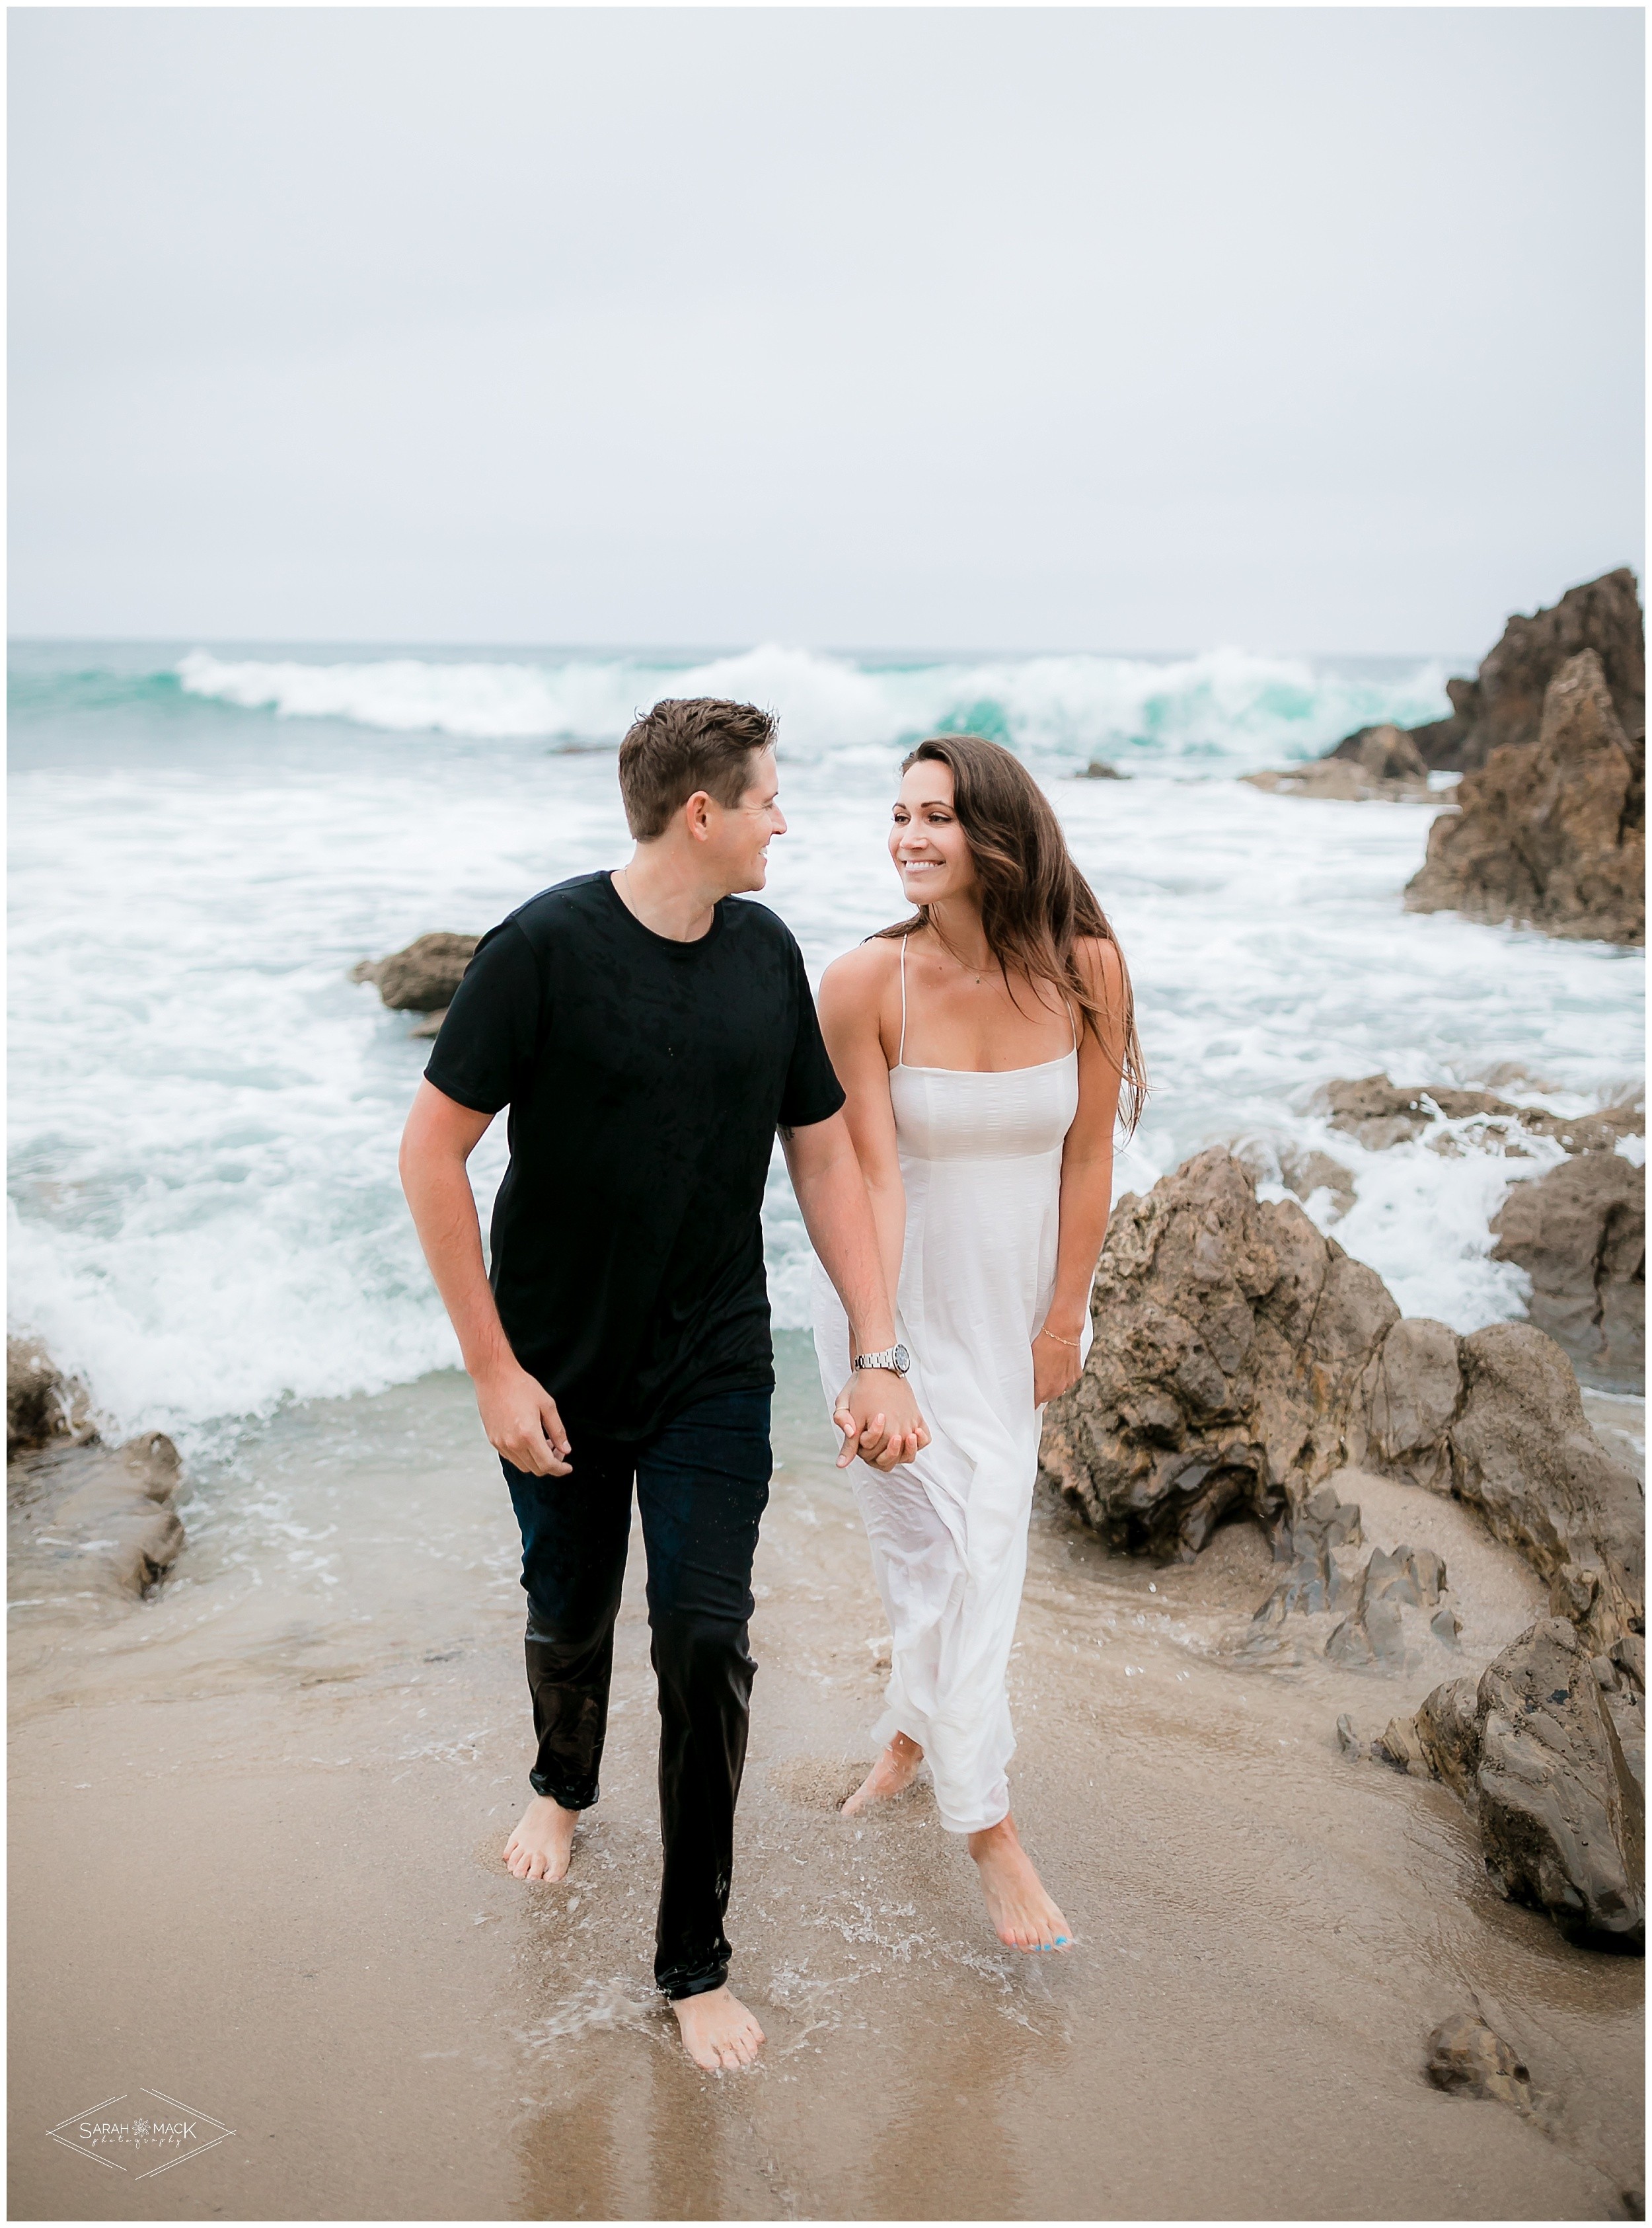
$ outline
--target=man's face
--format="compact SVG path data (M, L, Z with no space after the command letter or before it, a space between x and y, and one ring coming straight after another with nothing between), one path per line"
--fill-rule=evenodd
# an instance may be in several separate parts
M786 822L778 804L778 778L774 750L771 747L752 755L751 778L738 805L727 809L708 800L707 813L709 844L728 893L760 890L765 885L768 845L774 836L786 832Z

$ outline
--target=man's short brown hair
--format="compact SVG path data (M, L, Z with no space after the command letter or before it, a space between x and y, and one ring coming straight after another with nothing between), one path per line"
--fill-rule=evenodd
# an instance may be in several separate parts
M628 826L637 842L651 842L663 835L674 814L697 791L703 791L727 810L736 806L753 778L752 756L774 744L777 722L772 715L750 704L704 698L661 701L631 727L619 748L618 777Z

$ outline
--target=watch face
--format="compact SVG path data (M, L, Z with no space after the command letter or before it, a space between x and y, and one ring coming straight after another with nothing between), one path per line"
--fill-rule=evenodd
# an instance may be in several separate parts
M895 1368L903 1374L906 1373L910 1367L911 1356L905 1346L898 1343L892 1351Z

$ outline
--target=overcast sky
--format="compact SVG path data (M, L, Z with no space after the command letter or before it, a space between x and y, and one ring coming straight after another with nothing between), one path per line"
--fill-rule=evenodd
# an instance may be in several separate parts
M1508 613L1642 554L1642 14L1636 9L443 10L17 9L10 13L12 624L14 633L496 643L876 645L1482 652Z

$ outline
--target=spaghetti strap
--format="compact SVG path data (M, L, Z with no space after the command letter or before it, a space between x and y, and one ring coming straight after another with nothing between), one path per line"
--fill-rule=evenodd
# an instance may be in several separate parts
M897 1066L904 1065L904 1049L906 1029L906 963L907 938L902 936L900 948L900 964L901 1008L901 1019Z

